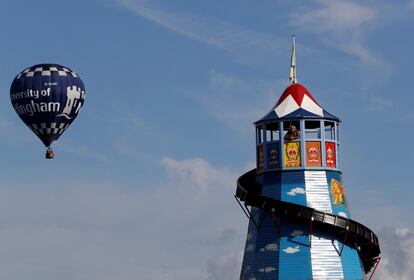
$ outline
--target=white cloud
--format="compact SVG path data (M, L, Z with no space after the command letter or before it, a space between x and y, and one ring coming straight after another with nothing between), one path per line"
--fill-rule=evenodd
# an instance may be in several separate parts
M338 216L341 216L347 218L347 214L344 212L340 211L339 213L338 211Z
M244 251L248 252L251 252L255 250L255 245L253 244L249 244L246 246L246 250Z
M379 264L375 277L375 279L384 280L392 279L407 280L411 280L414 274L414 233L411 229L403 228L393 228L389 227L381 230L378 234L382 256L381 262Z
M294 237L302 236L303 235L303 231L299 230L295 230L290 234L293 238Z
M395 229L395 233L398 237L402 238L406 238L413 234L412 233L410 230L411 229L405 228L397 228Z
M141 184L126 185L107 182L101 182L98 177L94 182L84 181L55 182L46 180L25 185L0 184L0 209L2 250L0 254L0 279L22 279L43 280L56 279L57 274L61 280L80 279L125 280L136 279L137 275L144 279L153 280L171 280L214 279L215 272L227 270L232 276L228 279L235 279L241 266L241 253L245 239L244 229L247 225L247 221L233 198L235 188L234 171L224 167L216 167L202 159L192 159L181 161L168 158L162 162L169 175L164 181L161 176L159 184ZM209 178L204 175L221 177ZM213 236L219 237L211 242ZM231 182L234 188L227 186ZM165 172L160 168L160 175Z
M276 268L272 267L264 267L266 268L261 268L257 271L264 273L262 272L268 273L276 270Z
M200 158L196 158L184 160L177 160L166 157L161 160L161 163L171 175L177 178L181 182L185 182L194 183L195 188L196 187L206 188L223 187L234 191L236 184L237 174L233 172L227 167L221 167L217 168L212 166L208 161Z
M282 250L286 253L291 254L292 254L296 253L300 251L299 246L294 246L296 247L288 247Z
M296 196L298 194L305 194L305 189L298 187L292 189L288 192L286 193L290 196Z
M277 251L278 249L278 245L275 243L270 243L268 244L264 247L260 249L261 252L268 251Z

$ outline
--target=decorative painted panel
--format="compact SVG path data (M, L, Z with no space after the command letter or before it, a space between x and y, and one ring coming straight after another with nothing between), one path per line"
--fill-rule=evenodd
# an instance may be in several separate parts
M351 218L348 206L346 194L345 189L343 185L341 177L339 172L333 171L326 171L327 180L328 186L328 190L330 195L332 208L332 212L333 214L349 218Z
M326 150L326 166L335 168L336 166L336 150L335 143L330 142L326 142L325 144Z
M257 169L258 171L262 171L264 168L264 148L262 143L261 145L257 146Z
M306 144L306 165L309 166L321 166L321 143L318 141L307 141Z
M284 159L285 167L300 167L301 165L301 159L300 142L288 142L284 144L284 153L285 151Z
M279 143L268 143L267 146L267 167L272 169L275 168L279 168L280 166L279 156L280 152L280 148Z

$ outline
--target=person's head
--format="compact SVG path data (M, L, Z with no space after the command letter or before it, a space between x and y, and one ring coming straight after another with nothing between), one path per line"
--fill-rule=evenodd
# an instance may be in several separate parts
M290 131L294 132L298 130L297 129L295 125L291 125L290 127Z

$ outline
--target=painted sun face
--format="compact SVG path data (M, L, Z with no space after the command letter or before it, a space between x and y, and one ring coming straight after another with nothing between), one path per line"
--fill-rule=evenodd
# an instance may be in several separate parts
M334 201L333 202L334 205L336 206L345 205L345 192L343 187L341 183L337 180L332 178L331 181L331 188L330 190Z

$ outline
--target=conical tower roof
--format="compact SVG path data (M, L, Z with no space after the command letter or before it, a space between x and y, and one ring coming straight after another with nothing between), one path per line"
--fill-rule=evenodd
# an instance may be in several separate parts
M296 71L296 52L295 37L293 34L292 41L292 51L289 77L291 84L285 90L277 103L269 113L255 123L256 124L266 122L276 121L280 119L328 119L340 122L339 118L329 113L322 108L315 99L305 87L297 82Z
M321 107L314 97L311 94L304 86L298 83L291 83L285 90L279 100L269 113L264 116L264 117L255 123L274 121L281 119L329 119L337 121L340 121L339 118L329 113Z

